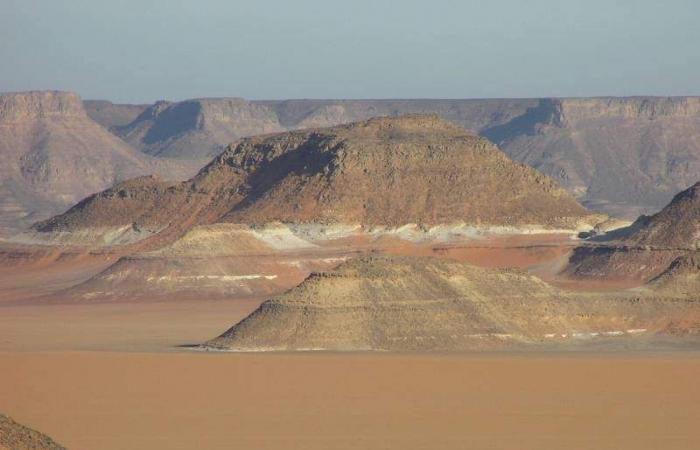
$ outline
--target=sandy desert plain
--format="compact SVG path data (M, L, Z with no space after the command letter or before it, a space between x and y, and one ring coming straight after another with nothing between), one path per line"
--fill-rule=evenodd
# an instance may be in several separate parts
M298 131L282 131L236 140L190 179L175 182L147 176L125 181L82 200L64 212L42 221L0 240L0 412L73 450L246 449L625 449L700 449L700 245L700 182L663 198L665 206L635 221L615 220L588 209L550 177L512 160L489 141L435 115L403 115ZM40 122L56 112L55 130L72 123L69 137L88 124L94 135L110 133L89 122L76 96L33 92L6 100L12 108L26 108L2 125L11 131L38 107ZM699 110L700 101L668 100L659 111ZM23 219L6 222L14 227L29 221L17 198L2 207ZM0 420L0 449L47 449L53 446L17 447L5 441ZM144 167L165 167L145 158ZM25 430L15 427L14 436L28 436Z
M209 340L254 310L264 298L240 298L205 302L200 300L49 304L24 300L25 304L0 305L0 406L17 421L42 431L70 449L87 450L227 449L232 448L281 449L378 448L432 449L436 448L525 449L695 449L700 443L700 383L700 358L695 347L679 350L635 348L634 343L566 351L416 352L308 352L228 353L195 351L185 346ZM493 265L517 262L527 267L559 260L571 246L559 236L540 236L462 248L439 252L462 260ZM48 263L1 271L3 299L20 298L31 292L51 292L84 279L108 266L111 258L85 258L56 270Z

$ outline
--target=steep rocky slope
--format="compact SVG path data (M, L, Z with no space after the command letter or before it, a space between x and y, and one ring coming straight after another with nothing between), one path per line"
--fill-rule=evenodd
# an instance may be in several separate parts
M63 214L35 226L39 232L78 232L82 230L130 227L136 230L167 230L180 233L196 224L219 222L249 223L290 222L396 227L408 224L431 225L465 223L477 226L534 226L573 229L596 220L567 193L547 177L530 168L512 161L489 142L434 116L407 116L399 118L380 118L348 125L249 138L227 149L191 180L173 186L152 178L132 180L87 198Z
M566 343L654 334L683 318L686 327L676 333L700 331L700 305L685 299L655 299L634 297L629 294L567 294L524 272L478 268L461 263L422 257L363 257L344 264L334 271L312 274L303 283L284 294L263 303L256 311L217 338L205 343L204 348L244 351L294 350L470 350Z
M47 436L24 426L14 421L10 418L0 414L0 450L66 450L63 446L59 445Z
M573 254L565 271L569 276L585 278L628 278L646 281L663 271L677 258L693 254L700 249L700 182L677 194L669 204L658 213L650 217L642 216L627 229L617 230L612 241L604 241L597 245L580 247Z
M700 98L688 97L670 98L634 97L629 98L545 99L524 114L504 124L484 130L483 134L498 145L514 159L525 163L558 180L588 206L622 216L631 217L657 210L669 202L674 194L700 178Z
M151 105L145 104L117 104L104 100L84 100L83 105L87 114L91 119L108 129L112 129L116 127L127 125L137 118L142 112Z
M158 173L173 179L184 179L192 170L192 163L153 159L131 148L88 117L77 94L63 92L27 92L0 95L0 212L0 231L9 232L62 211L84 197L121 181L143 174Z

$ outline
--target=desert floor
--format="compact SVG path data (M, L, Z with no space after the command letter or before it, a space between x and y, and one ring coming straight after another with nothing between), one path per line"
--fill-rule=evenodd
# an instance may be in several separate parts
M700 354L691 352L661 353L508 353L436 355L401 354L281 354L200 353L178 346L198 342L218 334L257 305L259 300L244 301L0 307L0 409L17 420L46 433L73 450L250 449L466 449L700 449Z

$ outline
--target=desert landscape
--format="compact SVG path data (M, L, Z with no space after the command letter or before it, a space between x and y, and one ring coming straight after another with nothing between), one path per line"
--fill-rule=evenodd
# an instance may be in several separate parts
M13 62L0 82L0 450L331 449L695 450L700 447L700 104L694 61L694 5L575 7L557 3L465 6L438 1L435 5L315 5L173 4L155 0L152 5L58 2L34 8L12 3L0 26L10 39L0 49L0 60Z

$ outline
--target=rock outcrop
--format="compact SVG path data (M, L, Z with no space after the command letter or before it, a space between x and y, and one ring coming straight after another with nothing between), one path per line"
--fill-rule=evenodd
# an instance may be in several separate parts
M696 332L700 323L700 305L681 299L653 299L623 294L577 294L565 293L524 272L479 268L461 263L425 257L363 257L343 264L334 271L311 274L303 283L284 294L265 302L253 313L218 337L204 344L203 348L239 351L331 350L338 351L375 350L391 351L453 350L477 350L570 344L610 338L652 335L682 317L689 332Z
M173 185L151 178L127 182L87 198L63 214L36 225L38 232L72 232L93 228L133 226L138 229L186 231L194 225L218 222L257 224L273 222L338 224L391 227L415 224L422 226L463 223L479 226L537 226L550 229L574 229L597 220L552 180L530 168L512 161L489 142L435 116L407 116L399 118L379 118L348 125L249 138L231 146L189 181Z
M588 207L628 218L657 210L670 201L674 194L697 180L700 174L700 98L690 97L667 98L647 97L618 98L545 99L522 115L506 123L485 130L481 133L494 142L514 159L527 164L556 179Z
M47 436L41 433L24 426L16 422L10 418L0 414L0 450L67 450Z
M695 254L700 248L700 181L689 188L677 194L670 203L659 212L651 216L642 216L628 228L617 230L613 233L614 240L600 242L591 246L583 246L575 250L564 273L579 278L630 279L645 282L657 276L667 268L674 260Z

